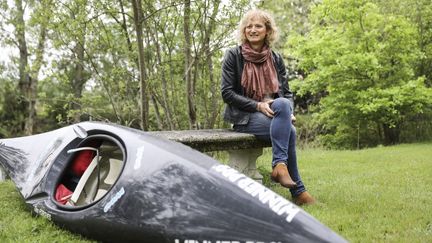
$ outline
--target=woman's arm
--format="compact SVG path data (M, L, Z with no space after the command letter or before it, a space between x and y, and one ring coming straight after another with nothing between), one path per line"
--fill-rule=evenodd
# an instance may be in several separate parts
M250 98L241 95L242 89L240 82L241 78L241 73L242 67L239 67L239 61L240 59L238 55L242 55L236 52L237 48L234 48L227 51L225 55L222 67L222 75L221 90L223 101L229 105L237 107L238 109L250 112L254 112L257 111L257 106L258 102Z

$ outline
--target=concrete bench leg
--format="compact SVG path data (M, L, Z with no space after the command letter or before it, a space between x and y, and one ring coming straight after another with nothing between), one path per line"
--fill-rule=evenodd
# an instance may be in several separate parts
M263 177L258 171L256 165L256 161L258 157L262 155L264 149L260 148L255 149L228 150L229 156L229 166L239 171L253 179L261 183Z
M6 178L6 174L4 170L0 164L0 182L4 181Z

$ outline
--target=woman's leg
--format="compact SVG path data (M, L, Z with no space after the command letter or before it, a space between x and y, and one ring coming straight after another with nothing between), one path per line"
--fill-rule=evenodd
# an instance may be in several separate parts
M278 162L286 162L291 177L297 185L290 190L293 196L297 196L302 192L306 190L302 182L298 171L295 147L295 141L296 137L295 130L291 122L291 115L292 113L290 104L288 99L282 98L278 98L272 103L271 107L275 114L273 118L269 118L260 112L251 113L249 121L247 125L237 126L234 127L235 131L253 134L257 136L257 138L273 142L272 143L272 149L273 155L272 164L272 168L274 168Z
M306 190L299 173L297 164L296 149L296 135L295 128L292 124L292 117L291 119L292 112L289 99L279 98L273 102L271 107L274 112L274 117L270 129L270 135L272 139L273 160L271 165L274 167L276 163L282 160L286 162L290 176L297 186L290 188L290 192L295 197Z
M302 181L299 173L297 164L296 147L296 130L294 126L292 126L290 137L288 152L288 162L287 164L290 175L293 180L297 185L296 187L289 189L293 197L297 196L303 192L307 190L306 189Z
M274 112L274 116L271 123L270 130L270 135L272 143L273 158L272 162L272 166L275 167L277 162L278 163L281 161L288 162L288 151L290 147L289 142L293 139L290 139L292 130L291 115L292 113L289 100L284 98L278 98L271 104L271 108Z
M271 141L270 134L270 127L272 120L272 118L267 117L267 116L260 112L252 112L254 113L250 113L250 117L247 125L236 125L234 126L234 130L238 132L253 134L254 135L259 139L266 141Z

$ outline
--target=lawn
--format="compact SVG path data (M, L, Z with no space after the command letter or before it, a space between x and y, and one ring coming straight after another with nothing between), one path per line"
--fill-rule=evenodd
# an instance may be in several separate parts
M306 211L337 232L351 242L432 242L432 143L425 143L421 144L410 144L353 151L333 151L318 149L298 150L299 165L302 178L311 194L315 196L319 203L315 205L304 207ZM259 169L265 175L270 174L270 155L268 150L259 161ZM270 185L273 190L290 199L289 193L278 185ZM269 185L267 176L265 184Z
M29 211L26 210L26 206L20 195L15 188L14 184L9 180L0 183L0 242L88 242L81 236L72 234L67 231L60 229L44 218L40 217L32 217Z
M298 151L300 171L303 179L308 189L318 200L318 204L304 207L306 211L328 226L351 242L432 242L432 143L410 144L353 151L334 151L319 149L310 149ZM0 182L0 242L87 242L84 238L69 233L56 227L44 218L31 216L11 181ZM286 189L269 182L270 164L271 153L266 149L264 156L260 157L258 162L259 170L264 174L264 184L280 194L290 199L290 195Z

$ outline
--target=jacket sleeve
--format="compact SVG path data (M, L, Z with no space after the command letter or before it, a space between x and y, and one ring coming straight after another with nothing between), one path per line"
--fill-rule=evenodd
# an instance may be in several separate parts
M292 92L290 91L288 81L288 75L287 70L284 63L282 56L279 54L277 54L277 67L279 78L280 83L281 81L282 96L287 99L290 100L292 110L294 111L294 96Z
M222 97L224 102L241 110L251 112L255 112L258 102L250 98L246 97L242 95L242 89L240 81L241 73L239 73L241 69L239 66L239 57L240 53L237 53L235 48L234 48L227 51L224 58L222 66L221 91Z

